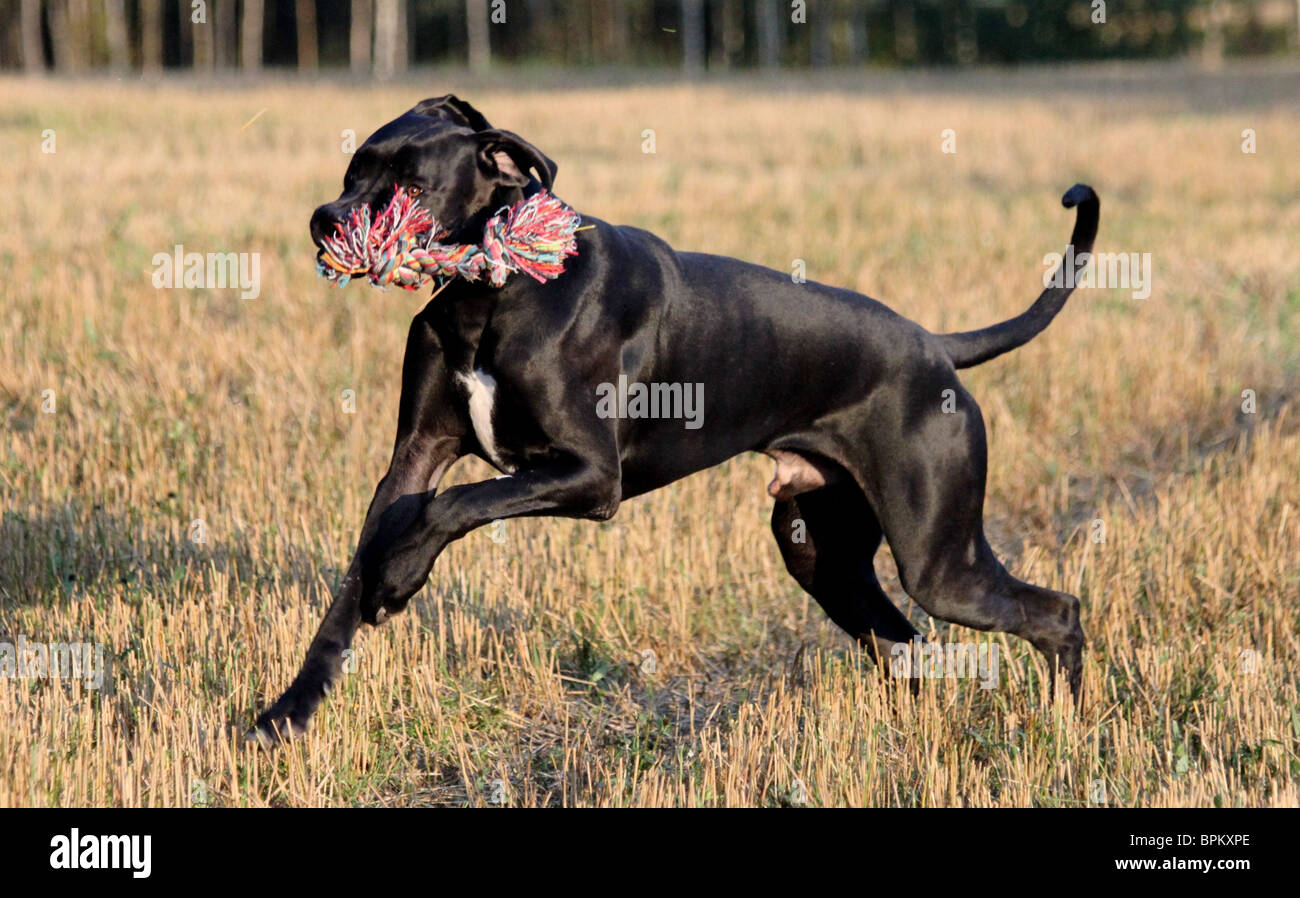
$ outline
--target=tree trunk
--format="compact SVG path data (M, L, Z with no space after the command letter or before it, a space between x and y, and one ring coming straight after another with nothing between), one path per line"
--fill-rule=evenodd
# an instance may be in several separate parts
M399 74L406 71L410 57L410 44L408 8L407 0L397 0L397 39L395 45L396 49L395 64L395 73Z
M315 0L295 0L297 44L297 63L299 72L315 72L318 67L318 38Z
M707 58L713 61L713 65L722 68L728 67L728 62L724 40L725 34L725 25L723 21L725 13L723 0L706 0L706 8L710 9L710 20L714 26L709 33L709 44L706 52Z
M465 0L465 7L467 27L468 61L470 70L479 73L486 71L490 65L490 46L488 10L487 0Z
M161 72L163 59L163 46L162 39L163 19L162 0L140 0L142 72L149 75L155 75Z
M202 23L193 22L192 0L177 0L180 14L180 29L183 36L188 37L192 45L193 69L197 72L211 72L215 67L216 62L214 9L209 8L206 21Z
M237 17L236 0L209 0L209 19L212 23L215 66L219 68L234 68L238 63L238 35L239 25Z
M552 12L547 0L526 0L530 41L537 48L548 48L545 52L547 61L564 63L566 59L563 48L563 34L552 35Z
M855 0L850 0L848 12L849 21L848 34L848 51L850 65L860 65L866 63L869 58L869 39L866 10Z
M73 43L75 59L75 68L79 71L89 68L91 63L93 42L92 31L92 20L90 6L90 0L69 0L70 24L73 30Z
M130 46L124 0L104 0L105 35L110 72L121 73L129 69L130 62L129 55Z
M49 4L49 41L55 49L55 68L61 71L83 71L90 62L90 5L87 0L52 0Z
M369 72L371 64L371 49L374 11L372 0L352 0L349 47L350 67L354 74L363 74Z
M198 27L209 28L209 25L198 26L192 22L192 12L190 2L186 0L175 0L178 11L178 36L177 61L179 66L198 65L195 55L195 32ZM164 2L164 17L166 7Z
M721 0L719 12L720 25L717 29L718 37L718 51L716 55L722 65L731 67L740 66L743 62L745 34L743 8L740 0Z
M606 21L609 55L606 61L621 65L628 65L630 12L626 0L608 0Z
M374 70L377 77L381 79L391 78L397 71L399 7L400 0L375 0Z
M830 67L832 59L832 26L836 11L836 4L822 3L809 11L812 20L808 23L811 28L810 62L812 67L820 69Z
M64 73L80 71L83 64L81 52L83 35L82 25L78 23L78 0L50 0L49 15L49 26L55 69Z
M706 54L704 5L703 0L681 0L681 32L684 69L688 75L700 75L705 68Z
M766 69L774 69L780 66L784 32L783 5L773 0L758 0L756 11L760 62L761 66Z
M894 53L897 62L911 62L916 58L919 48L915 9L910 0L906 0L894 9Z
M251 73L259 72L262 64L264 20L264 0L243 0L243 6L240 42L240 64L243 71Z
M24 71L30 74L45 71L45 62L41 31L41 9L40 0L21 0L20 13L21 46Z
M48 18L51 43L53 67L56 72L66 71L69 64L69 58L66 0L49 0Z

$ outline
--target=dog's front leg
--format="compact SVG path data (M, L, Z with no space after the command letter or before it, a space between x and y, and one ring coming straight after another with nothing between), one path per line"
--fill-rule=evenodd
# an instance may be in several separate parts
M276 702L259 716L255 727L247 736L267 745L305 731L310 718L339 676L344 659L362 619L361 598L365 592L367 572L362 560L375 544L382 544L411 527L418 517L422 499L455 459L458 440L445 438L433 441L419 440L409 441L396 452L388 472L378 486L363 526L358 550L311 643L303 663L292 684Z
M425 583L439 554L451 542L488 523L513 517L545 515L605 520L614 515L621 497L617 458L612 452L585 457L570 456L568 460L487 481L453 487L425 501L419 521L387 544L375 543L376 554L366 560L361 612L366 621L380 621L404 608L410 597Z
M453 400L451 382L438 338L423 315L415 319L407 342L397 436L392 460L370 503L353 560L309 648L304 661L291 686L261 715L247 737L268 746L305 730L309 720L337 678L362 617L361 598L367 591L367 578L376 574L364 561L376 555L376 547L388 545L420 522L425 503L433 496L442 477L461 452L461 438L468 426Z
M400 465L397 458L373 499L359 550L310 647L302 667L290 688L262 715L247 736L268 746L306 730L308 721L340 673L343 658L361 621L376 623L401 610L426 581L435 560L448 543L491 521L526 515L553 515L607 520L618 507L620 491L618 477L586 462L561 463L503 478L455 487L436 495L433 489L418 494L410 487L437 479L455 457L450 439L440 447L405 457Z

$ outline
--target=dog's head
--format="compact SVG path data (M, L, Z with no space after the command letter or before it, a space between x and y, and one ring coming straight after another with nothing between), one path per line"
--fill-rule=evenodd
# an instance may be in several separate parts
M535 171L541 186L551 189L556 171L555 163L528 142L511 132L492 128L480 112L453 95L424 100L404 114L378 129L357 149L347 169L339 199L316 208L310 223L312 238L319 248L323 239L334 234L336 224L345 220L352 209L366 203L376 216L392 199L395 185L407 191L449 232L448 241L458 242L457 235L479 225L499 207L519 200L532 180L529 171Z

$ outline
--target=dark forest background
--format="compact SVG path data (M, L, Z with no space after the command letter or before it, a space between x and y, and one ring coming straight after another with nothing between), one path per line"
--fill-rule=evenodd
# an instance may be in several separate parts
M1296 52L1300 0L837 0L365 0L0 0L0 68L32 72L157 71L172 69L256 71L268 67L307 71L345 68L383 78L421 64L463 64L479 70L496 65L527 65L674 67L695 73L729 68L998 64L1082 59L1250 56Z

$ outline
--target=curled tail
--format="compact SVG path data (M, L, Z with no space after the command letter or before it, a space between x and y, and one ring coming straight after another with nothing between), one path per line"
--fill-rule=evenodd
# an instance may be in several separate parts
M1045 329L1064 305L1074 287L1053 287L1046 288L1031 306L1018 316L981 330L940 335L936 336L957 368L967 368L989 360L1023 345ZM1099 220L1099 199L1091 186L1076 183L1061 199L1065 208L1078 207L1076 221L1070 241L1075 257L1092 251ZM1064 258L1054 282L1072 284L1073 278L1064 278Z

